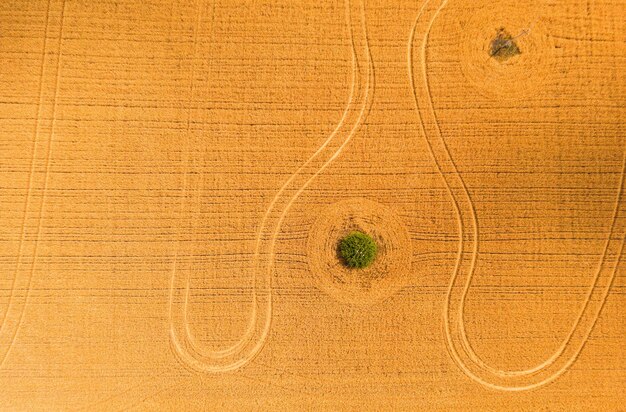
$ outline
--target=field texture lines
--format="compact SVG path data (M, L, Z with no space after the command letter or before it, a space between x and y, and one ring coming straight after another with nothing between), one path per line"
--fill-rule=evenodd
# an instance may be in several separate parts
M0 411L12 410L237 410L620 411L626 404L626 112L626 0L120 0L13 0L0 2Z

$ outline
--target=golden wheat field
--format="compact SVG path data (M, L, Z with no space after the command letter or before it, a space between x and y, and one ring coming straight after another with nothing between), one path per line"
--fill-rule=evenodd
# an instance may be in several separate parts
M626 1L622 0L304 0L5 0L0 3L0 410L104 410L403 410L626 411ZM365 234L377 252L367 268L347 267L342 242L355 231Z

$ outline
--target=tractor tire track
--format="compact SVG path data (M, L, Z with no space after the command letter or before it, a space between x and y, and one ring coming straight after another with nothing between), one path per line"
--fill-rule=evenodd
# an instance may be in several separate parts
M458 221L459 243L455 267L447 292L443 313L446 342L450 355L458 366L468 377L489 388L506 391L520 391L534 389L553 381L566 372L577 359L590 335L609 294L626 241L625 229L618 224L618 216L626 213L624 206L626 163L626 151L622 163L622 170L614 206L612 221L600 262L582 308L572 328L555 353L539 365L525 370L510 371L497 369L488 365L476 354L467 337L463 313L472 277L475 270L479 247L479 229L475 208L466 185L459 172L443 137L434 107L426 64L428 39L433 24L449 0L442 0L437 7L428 7L431 0L427 0L421 8L411 30L407 48L409 80L420 121L421 131L425 138L431 156L451 198ZM416 61L419 68L416 79L413 67L413 43L417 32L423 33L419 46L419 57ZM429 13L430 19L424 18Z
M171 345L177 357L185 364L195 370L213 373L231 371L241 367L251 361L262 349L269 333L272 317L272 283L271 279L274 269L275 246L285 218L293 204L317 176L321 173L337 158L360 127L371 104L374 81L374 69L368 43L363 2L346 0L345 7L352 51L352 82L349 101L337 126L315 153L296 170L277 192L260 223L256 238L254 258L252 305L247 329L235 344L220 350L210 350L201 348L193 342L187 319L187 310L189 302L189 279L177 271L176 256L171 280L169 313ZM186 183L183 192L183 210L186 197ZM186 174L190 172L186 167Z
M61 3L58 17L58 27L53 23L52 0L47 3L45 22L45 34L41 54L42 61L40 68L39 95L35 128L32 143L31 161L21 227L21 234L18 248L17 259L11 283L10 292L7 308L0 322L0 368L3 366L13 346L22 322L30 293L30 285L33 276L38 255L38 248L49 176L50 163L55 127L57 104L57 95L59 87L60 73L60 66L65 8L65 0ZM53 66L54 74L54 80L52 84L52 94L50 103L46 103L45 89L47 85L45 81L48 63ZM35 220L36 224L29 231L28 226L29 218ZM24 297L17 297L18 290L24 290ZM47 60L47 54L54 56L51 64ZM56 45L50 46L49 39L56 39ZM28 237L33 237L32 245L28 245ZM38 168L38 162L42 162L44 167ZM58 33L53 34L56 29ZM41 151L44 155L40 156Z

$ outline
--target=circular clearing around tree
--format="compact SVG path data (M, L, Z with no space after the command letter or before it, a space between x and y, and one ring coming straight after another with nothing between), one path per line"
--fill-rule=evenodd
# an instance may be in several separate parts
M394 294L409 282L412 262L412 245L407 229L400 219L388 206L370 200L357 198L344 200L330 205L320 211L316 211L317 217L311 228L307 242L307 252L310 270L316 287L341 302L356 305L372 305L388 298ZM341 254L341 241L350 237L356 232L366 235L376 246L376 253L368 265L358 268L349 266Z

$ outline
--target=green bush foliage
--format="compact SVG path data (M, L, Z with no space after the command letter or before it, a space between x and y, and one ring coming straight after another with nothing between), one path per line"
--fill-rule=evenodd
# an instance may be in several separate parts
M374 240L367 234L357 231L353 231L343 238L339 244L339 253L345 264L351 268L364 268L370 266L374 261L377 254L378 248Z

